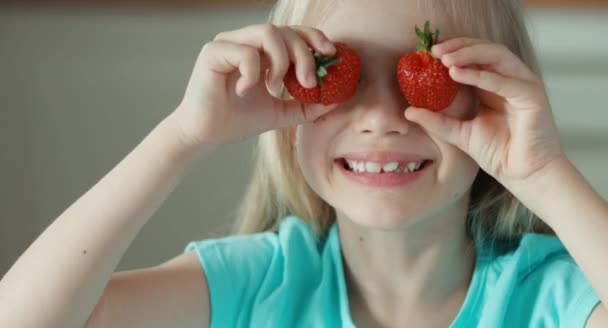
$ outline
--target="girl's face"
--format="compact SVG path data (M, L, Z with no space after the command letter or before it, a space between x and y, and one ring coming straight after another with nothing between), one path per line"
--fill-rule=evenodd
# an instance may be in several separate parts
M441 29L440 39L450 38L450 30L441 18L430 17L417 8L417 0L407 1L387 0L380 4L376 1L354 1L345 6L337 6L318 27L332 40L346 42L358 51L362 61L361 81L355 97L313 123L297 127L295 142L296 156L304 176L311 188L335 209L339 217L345 217L362 226L391 229L402 227L409 222L427 217L448 217L456 215L454 209L467 208L471 185L479 169L475 162L461 150L427 133L418 125L405 119L403 114L408 105L399 91L396 75L396 66L400 56L415 49L417 42L413 25L423 26L426 19L430 20L432 27ZM452 105L441 113L461 119L469 119L475 116L474 98L470 88L463 86ZM390 171L397 162L399 170L410 162L419 162L423 159L425 163L418 172L368 173L367 169L376 170L382 166ZM354 172L348 169L347 161L356 162L358 166L366 166L366 173Z

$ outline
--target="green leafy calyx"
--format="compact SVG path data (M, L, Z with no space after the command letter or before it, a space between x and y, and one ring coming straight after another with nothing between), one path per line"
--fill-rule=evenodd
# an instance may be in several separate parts
M415 25L415 30L416 34L420 40L420 42L417 46L416 51L422 51L430 53L431 51L431 47L438 42L439 36L439 30L437 29L433 32L431 32L430 25L429 21L427 20L424 26L424 31L422 31Z
M340 63L340 59L337 57L337 53L331 56L326 56L316 51L314 54L315 63L317 68L316 73L318 82L321 86L323 83L323 79L328 73L327 68L333 65L336 65Z

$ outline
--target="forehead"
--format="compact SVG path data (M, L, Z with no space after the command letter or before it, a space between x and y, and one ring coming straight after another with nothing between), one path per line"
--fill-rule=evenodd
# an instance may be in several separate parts
M409 50L414 49L418 42L414 29L415 25L422 29L426 20L430 21L432 29L440 29L440 40L450 36L450 29L445 18L429 8L423 8L418 4L419 0L354 0L340 1L336 0L326 12L325 17L315 26L326 34L332 41L344 41L361 50L380 51L397 54Z

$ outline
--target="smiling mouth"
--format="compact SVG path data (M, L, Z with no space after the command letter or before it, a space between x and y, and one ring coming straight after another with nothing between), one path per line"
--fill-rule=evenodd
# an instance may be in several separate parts
M380 163L371 161L360 161L348 160L344 158L339 158L334 161L346 170L351 172L358 173L389 174L387 173L401 173L403 174L417 172L422 170L434 162L431 160L424 160L416 162L396 162L398 161Z

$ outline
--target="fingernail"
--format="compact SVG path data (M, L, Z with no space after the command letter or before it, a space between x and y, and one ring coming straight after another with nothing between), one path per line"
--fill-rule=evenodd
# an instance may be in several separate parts
M306 77L306 81L308 86L311 88L315 87L317 83L316 76L316 74L311 72L309 72Z
M235 87L235 94L236 92L237 96L242 97L244 92L243 90L244 88L244 83L242 79L242 78L238 80Z
M330 42L325 42L323 46L326 51L330 53L332 53L336 51L335 46Z
M406 119L408 115L416 115L411 112L415 112L418 111L418 107L408 107L405 111L404 115L406 116Z
M282 87L282 83L284 83L280 80L273 80L272 82L271 80L269 87L270 87L270 91L275 95L277 95L279 94Z
M244 96L244 92L243 87L236 87L236 93L238 97L242 97Z

